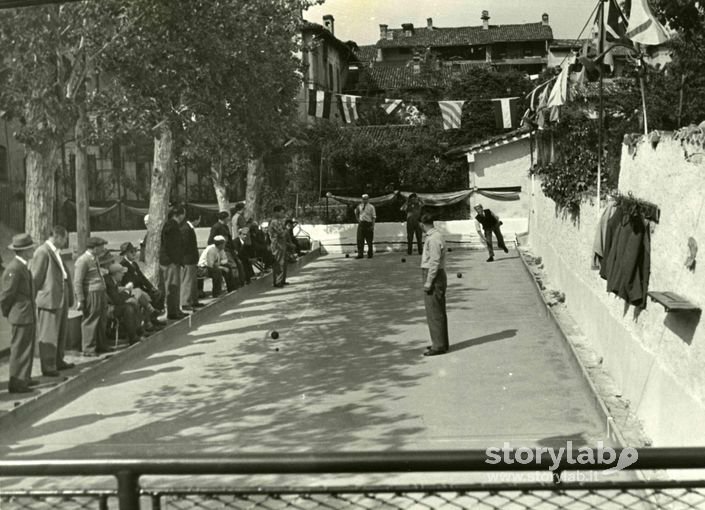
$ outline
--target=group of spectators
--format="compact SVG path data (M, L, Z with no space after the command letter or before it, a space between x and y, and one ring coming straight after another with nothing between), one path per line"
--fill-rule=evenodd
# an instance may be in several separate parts
M286 267L290 254L301 254L293 231L295 222L284 218L284 207L276 206L266 232L256 222L243 218L243 205L239 204L233 211L232 220L228 211L219 212L217 221L211 228L207 247L199 254L195 228L200 224L200 216L186 218L185 207L178 205L170 208L167 221L161 231L158 286L152 284L140 267L138 249L130 242L122 243L118 258L106 249L107 240L92 236L86 242L86 251L76 259L73 276L61 256L61 250L68 246L68 233L62 225L53 227L47 240L38 247L29 234L17 234L9 248L16 254L4 270L0 284L0 309L11 325L9 393L29 393L38 382L31 377L35 346L38 342L42 376L59 377L61 371L75 366L64 360L68 331L68 310L73 306L82 313L82 356L95 357L112 350L107 339L122 330L130 345L143 340L146 334L164 327L167 323L159 319L165 312L168 320L178 320L203 305L198 301L203 295L203 278L213 279L213 297L221 296L223 282L228 292L250 283L255 276L254 263L261 275L273 270L275 288L286 284Z

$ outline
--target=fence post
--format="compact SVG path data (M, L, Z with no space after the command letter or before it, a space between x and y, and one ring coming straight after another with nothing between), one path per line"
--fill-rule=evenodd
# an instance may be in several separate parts
M118 483L118 490L119 510L139 510L140 506L139 481L139 476L130 471L121 471L116 474L116 476Z

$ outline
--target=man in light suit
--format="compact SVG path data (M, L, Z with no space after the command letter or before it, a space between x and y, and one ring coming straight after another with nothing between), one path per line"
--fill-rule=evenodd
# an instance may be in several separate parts
M69 271L63 263L60 250L67 246L68 236L66 229L62 226L58 225L52 229L49 239L36 250L31 265L34 287L37 293L36 297L37 315L37 334L42 374L49 377L59 377L59 370L71 369L74 365L64 361L64 350L66 345L68 320L68 310L73 304L74 299L72 281Z
M16 256L8 264L3 274L0 289L0 309L11 325L10 365L8 391L12 393L27 393L32 391L30 387L34 384L31 378L31 374L34 352L34 345L36 332L35 295L31 272L28 268L28 263L32 256L36 245L29 234L19 234L14 236L9 249L14 251Z
M83 356L95 357L109 350L107 343L106 331L107 321L107 308L108 304L104 277L100 267L99 259L105 252L105 246L108 242L103 239L96 237L89 237L86 243L87 250L75 261L74 288L77 305L77 309L83 313L82 328L82 346Z

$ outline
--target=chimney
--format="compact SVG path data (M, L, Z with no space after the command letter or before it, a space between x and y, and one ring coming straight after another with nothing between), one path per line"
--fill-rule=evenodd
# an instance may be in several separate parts
M412 23L405 23L401 25L404 33L405 38L406 37L411 37L414 33L414 27Z
M334 28L334 20L335 22L333 15L328 14L323 16L323 20L324 26L331 34L335 35Z
M380 29L380 39L386 39L387 37L388 29L388 25L386 24L381 24L379 25Z
M421 62L422 58L420 52L417 50L415 50L412 62L413 75L419 75L421 71Z
M544 26L548 26L549 24L549 15L546 13L545 12L542 16L542 25Z
M431 18L427 18L427 28L429 29L433 29L433 19Z
M481 19L483 22L483 29L485 30L489 29L489 20L490 18L489 13L487 10L483 10L482 13Z

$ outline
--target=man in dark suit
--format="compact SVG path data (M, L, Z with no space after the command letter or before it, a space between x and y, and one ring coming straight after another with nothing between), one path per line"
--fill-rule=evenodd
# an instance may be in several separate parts
M420 217L422 212L423 204L416 193L411 193L408 197L406 203L401 207L401 211L406 212L407 247L407 254L411 255L413 251L413 244L414 236L416 239L418 253L421 254L423 249L422 238L423 234L420 222Z
M139 289L144 292L149 296L152 306L161 313L164 309L164 297L161 293L149 280L142 271L137 260L137 248L130 242L121 243L120 250L120 254L122 258L120 262L127 270L120 285L126 285L131 282L135 289Z
M252 244L249 240L249 228L243 226L238 233L238 237L234 239L233 243L237 254L244 270L245 283L250 285L254 273L250 259L254 257L252 246Z
M119 285L127 269L120 264L113 263L108 266L108 273L105 277L106 290L109 306L109 311L115 319L120 321L125 330L129 344L131 345L144 339L142 325L143 319L139 304L135 298L128 289Z
M500 228L502 223L497 216L490 209L483 209L482 205L478 204L475 208L477 214L475 218L478 225L482 226L482 232L478 227L478 232L480 236L485 242L487 246L489 254L488 262L494 261L494 255L492 235L494 234L497 238L498 247L508 253Z
M0 306L3 316L7 317L11 327L10 365L8 389L10 393L24 393L31 392L30 385L33 385L31 376L36 330L35 301L35 294L32 275L28 267L28 262L32 257L35 245L31 237L27 234L19 234L14 236L9 249L15 251L15 258L9 262L3 274L0 289Z
M185 218L185 209L181 205L170 209L169 217L161 232L161 243L159 260L160 266L160 282L163 287L163 293L166 297L167 319L178 320L188 316L180 309L180 302L181 270L183 263L184 251L181 230L181 225Z
M199 260L199 254L197 238L195 228L200 224L200 216L196 216L190 220L183 223L181 229L184 247L184 255L181 279L181 301L182 309L187 310L192 310L203 306L198 300L198 291L197 268Z
M45 243L38 247L34 255L31 266L34 286L37 292L36 298L37 314L37 334L42 374L51 377L60 376L59 371L75 366L64 361L64 352L67 338L68 326L68 309L73 305L74 299L72 279L62 259L60 250L68 245L68 233L63 226L58 225L53 228L50 236Z

